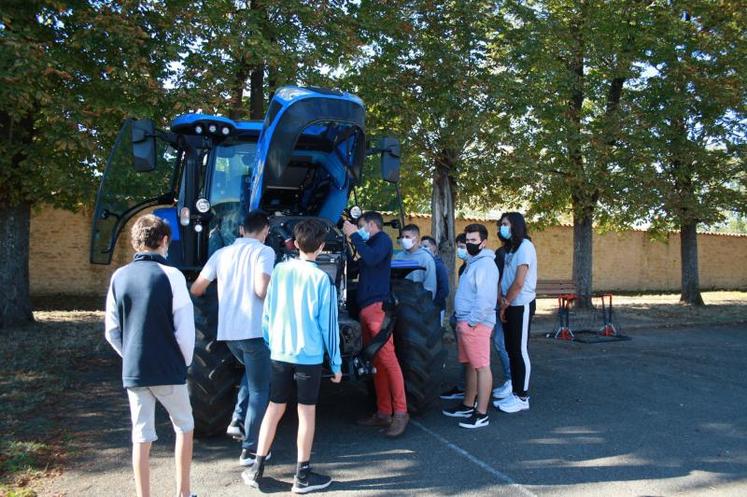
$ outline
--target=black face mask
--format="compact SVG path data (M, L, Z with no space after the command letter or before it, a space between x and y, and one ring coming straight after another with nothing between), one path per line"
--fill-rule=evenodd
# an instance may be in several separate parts
M466 248L469 255L474 256L480 253L481 249L480 248L480 244L478 243L466 243Z

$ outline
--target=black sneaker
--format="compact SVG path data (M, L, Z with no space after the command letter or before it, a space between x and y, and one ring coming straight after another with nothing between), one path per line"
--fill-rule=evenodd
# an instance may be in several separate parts
M457 387L455 387L439 395L442 400L458 400L464 398L464 390Z
M244 425L240 421L236 419L237 420L232 420L228 427L227 426L226 434L236 440L243 441L245 437L244 432Z
M462 403L460 404L456 406L451 408L447 408L442 410L442 414L451 417L468 418L474 414L474 408L468 407Z
M304 494L329 487L332 481L331 477L315 473L309 470L304 472L302 475L295 475L292 490L293 493Z
M241 472L241 477L245 484L253 488L257 489L262 490L262 484L263 472L264 468L259 468L257 464Z
M471 429L481 428L489 425L489 416L486 414L482 414L475 410L474 411L471 416L466 420L459 423L459 426L464 428Z
M256 459L256 454L251 452L247 449L242 449L239 460L239 466L249 467L253 465ZM264 461L269 461L271 458L271 452L269 452Z

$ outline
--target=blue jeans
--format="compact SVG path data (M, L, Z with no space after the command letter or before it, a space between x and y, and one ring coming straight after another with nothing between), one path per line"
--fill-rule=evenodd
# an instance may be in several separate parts
M232 420L238 420L243 422L247 413L248 403L249 398L248 385L247 379L246 379L246 374L242 375L237 398L235 407L234 412L232 416Z
M496 324L493 331L493 345L499 357L502 366L504 382L511 380L511 375L509 359L505 343L503 324L497 316Z
M234 341L226 341L227 345L238 361L245 366L245 374L240 386L235 413L243 409L238 405L246 401L244 428L245 437L241 447L256 454L260 426L269 401L270 388L271 366L269 349L262 338Z

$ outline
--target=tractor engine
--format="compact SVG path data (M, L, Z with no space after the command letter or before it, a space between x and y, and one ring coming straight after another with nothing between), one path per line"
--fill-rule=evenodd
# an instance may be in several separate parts
M316 259L316 265L326 273L337 290L338 318L340 329L340 335L341 356L346 357L351 357L360 351L363 345L360 324L350 316L348 279L347 275L348 247L344 234L330 220L323 218L315 218L327 225L328 232L323 251ZM272 216L270 220L270 230L266 242L276 253L276 263L298 257L298 250L293 243L293 229L296 224L309 217L297 216Z

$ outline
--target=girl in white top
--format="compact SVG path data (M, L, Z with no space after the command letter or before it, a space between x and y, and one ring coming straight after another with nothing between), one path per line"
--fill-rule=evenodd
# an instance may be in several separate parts
M505 412L512 413L529 409L528 394L531 366L528 350L528 342L531 321L536 309L537 258L535 248L528 235L524 217L519 212L510 212L503 215L501 219L500 231L503 238L508 239L504 269L501 281L500 304L500 318L504 326L506 348L508 353L512 379L513 394L495 403L496 407Z

